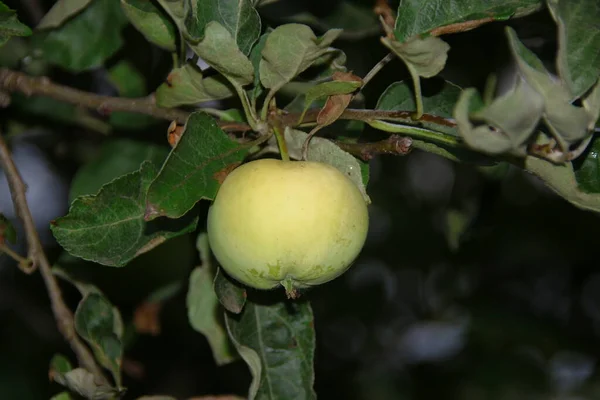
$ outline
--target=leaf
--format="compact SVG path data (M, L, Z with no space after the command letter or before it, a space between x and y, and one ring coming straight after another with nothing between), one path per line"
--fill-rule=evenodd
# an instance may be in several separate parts
M329 51L329 46L340 34L342 30L329 30L319 39L308 26L299 24L286 24L277 27L267 37L259 67L261 84L266 88L276 91L312 65L318 59Z
M69 392L61 392L57 394L50 398L50 400L72 400L72 398Z
M254 72L252 64L245 54L241 52L228 30L216 21L211 21L206 26L205 31L205 35L202 41L192 46L192 50L199 56L209 65L226 77L234 86L241 87L253 82L254 78Z
M261 36L256 44L252 49L249 58L253 66L254 74L254 79L252 93L252 98L256 99L263 93L264 89L260 80L260 62L262 58L262 52L266 44L266 40L272 29L270 29Z
M21 37L25 36L29 36L33 33L30 28L18 20L16 12L5 5L4 3L0 2L0 46L4 45L11 37L17 36Z
M168 149L165 147L145 142L119 138L105 141L101 146L97 154L88 162L79 168L71 183L70 196L71 201L80 196L85 195L93 195L98 193L102 186L123 175L137 171L144 161L152 163L158 170L168 155Z
M206 233L203 233L198 236L197 246L202 262L200 267L196 267L192 272L190 278L187 299L188 320L193 328L204 335L207 339L211 348L214 359L219 366L229 363L235 359L229 344L227 335L222 324L220 303L213 289L213 281L215 277L215 267L211 264L209 243Z
M600 74L600 31L597 26L600 19L600 3L596 1L578 0L547 0L546 2L550 11L558 26L558 50L556 63L560 75L573 97L580 97L597 81Z
M172 52L176 51L177 38L178 34L175 27L162 10L154 5L151 1L143 0L121 0L121 6L126 16L134 27L143 34L148 41L165 50Z
M175 221L159 221L148 223L144 221L146 194L149 185L156 175L156 169L151 162L144 162L139 170L120 177L104 185L96 195L80 196L74 200L67 215L54 221L51 227L53 234L61 246L71 254L77 257L109 266L124 266L135 257L148 251L169 239L193 231L197 223L197 216Z
M115 309L105 297L98 293L90 293L82 299L77 308L74 316L75 328L78 334L90 345L94 352L96 358L101 365L111 371L114 379L118 387L121 387L121 364L123 352L123 348L120 333L115 331L115 326L119 326L120 316L114 315Z
M248 302L240 315L227 314L227 325L230 336L240 354L249 365L253 376L253 381L250 393L250 399L315 399L316 395L313 388L314 380L314 361L315 339L312 310L308 302L281 302L270 305L265 305Z
M399 81L389 85L380 97L376 106L377 110L398 111L408 111L406 118L401 122L409 124L413 124L454 136L459 136L455 125L452 121L454 108L462 92L462 88L448 81L443 81L441 87L434 88L433 93L424 87L422 99L425 116L420 121L414 121L410 114L416 110L415 99L410 85L403 81Z
M524 164L525 169L545 182L546 185L559 195L577 207L582 209L600 212L600 194L596 193L587 193L579 188L572 164L571 162L559 165L534 157L530 156L525 159Z
M39 32L33 36L34 51L39 52L42 58L49 62L73 72L79 72L96 68L102 66L107 59L116 53L122 45L121 31L127 23L126 19L118 2L114 0L94 0L88 7L56 29Z
M575 106L571 104L571 94L562 81L557 80L548 73L539 59L519 41L513 29L507 27L506 30L509 40L510 47L521 74L525 81L544 98L544 121L549 126L568 144L576 142L587 136L589 123L592 117L585 108Z
M490 154L498 154L510 151L516 151L524 155L526 154L528 141L535 132L543 111L544 105L544 99L524 81L520 81L514 89L496 99L490 104L473 113L469 112L472 108L471 100L476 93L474 89L468 89L463 92L456 106L455 115L460 134L471 148ZM470 119L486 123L476 126L470 123Z
M366 201L369 205L371 201L367 193L362 174L361 162L353 156L340 148L329 140L318 137L313 137L309 144L307 160L321 162L329 164L337 168L346 176L355 183ZM299 160L302 147L308 135L304 132L286 127L285 137L291 157Z
M47 12L39 23L36 28L38 30L60 27L66 20L85 9L93 0L59 0L54 3L51 9Z
M178 29L180 34L182 35L186 32L185 23L186 13L189 9L190 3L189 1L179 0L156 0L162 7L164 11L168 14L176 25Z
M167 81L159 86L156 91L156 102L159 107L171 108L183 105L191 105L209 101L224 99L236 95L232 86L220 75L204 77L200 69L194 64L189 63L181 67L173 69L167 78Z
M416 80L418 76L429 78L434 76L441 72L445 65L450 47L446 42L436 37L430 36L425 38L416 37L412 38L407 41L402 43L398 41L386 38L382 38L382 43L401 59L407 66L412 76Z
M17 236L15 228L11 222L4 214L0 213L0 246L8 242L14 244L16 243Z
M177 218L183 215L193 207L199 200L204 199L213 200L220 185L219 178L221 172L241 162L251 148L249 144L242 145L231 139L220 129L213 118L204 112L196 112L191 114L187 121L184 133L176 146L171 152L155 180L152 183L148 192L147 209L146 213L148 219L153 219L159 216L166 216L170 218Z
M218 268L216 272L213 284L213 288L217 298L227 311L238 314L242 311L246 302L247 294L245 289L240 284L226 276L222 269Z
M577 167L574 172L580 191L587 193L600 193L600 139L596 136L586 149L586 151L582 157L574 162Z
M513 17L521 17L532 13L540 9L543 5L541 0L515 0L511 1L501 0L489 0L485 1L471 0L430 0L426 1L416 0L401 0L398 9L394 32L398 41L403 42L412 37L428 33L437 28L448 25L478 20L485 18L490 18L494 20L503 20Z
M140 97L147 94L145 78L139 70L127 60L122 60L109 69L109 79L113 85L117 88L120 97ZM138 129L147 127L156 121L152 116L129 112L119 112L111 111L109 120L112 125L122 129Z
M261 29L261 23L259 15L251 0L190 0L193 5L186 19L186 25L188 33L193 40L200 40L204 35L205 27L212 21L216 21L228 30L240 50L246 55L250 53L252 46L256 41L260 35Z

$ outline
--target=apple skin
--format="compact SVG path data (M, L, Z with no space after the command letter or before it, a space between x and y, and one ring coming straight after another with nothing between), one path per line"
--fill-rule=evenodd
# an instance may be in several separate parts
M284 161L273 159L261 159L244 164L231 172L222 184L208 213L207 228L210 246L216 259L224 270L233 278L250 287L267 290L283 285L289 294L298 288L304 288L325 283L344 273L351 265L361 251L366 239L369 221L367 205L357 186L339 170L329 164L307 161Z

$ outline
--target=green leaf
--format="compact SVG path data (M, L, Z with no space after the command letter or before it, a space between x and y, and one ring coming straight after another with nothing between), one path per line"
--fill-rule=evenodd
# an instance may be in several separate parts
M435 76L444 68L450 46L444 41L436 37L431 36L424 38L416 37L412 38L405 42L401 42L383 37L382 43L388 47L391 51L401 58L406 65L414 80L419 76L429 78Z
M319 39L308 26L300 24L285 24L274 29L267 37L259 67L261 84L266 88L276 91L311 66L318 59L329 52L329 46L340 34L342 30L329 30Z
M573 166L571 162L559 165L554 164L545 160L530 156L525 159L524 164L525 169L545 182L546 185L559 195L577 207L582 209L600 212L600 194L596 193L587 193L580 189L574 171Z
M264 89L260 80L260 62L262 58L262 52L266 44L266 40L272 29L270 29L265 33L261 36L256 44L252 49L249 58L253 66L254 72L254 79L252 93L252 98L256 99L263 93Z
M72 398L69 392L62 392L53 396L50 400L72 400Z
M233 343L250 367L253 377L253 381L250 392L250 399L315 399L316 395L313 388L314 380L314 360L315 338L312 311L309 302L281 302L270 305L257 304L252 302L247 303L242 313L238 315L228 313L226 317L228 330Z
M454 108L462 92L462 88L448 81L443 81L443 85L439 88L435 88L432 93L428 90L423 90L422 100L424 113L428 115L418 122L414 121L410 114L416 110L415 98L410 85L406 82L400 81L390 84L380 97L376 105L376 109L390 111L407 111L406 118L400 120L404 123L420 126L454 136L459 136L455 125L452 121Z
M147 94L145 78L139 70L127 60L122 60L109 69L109 78L111 82L118 90L120 97L140 97ZM146 115L136 113L124 112L116 112L112 111L109 118L111 125L124 129L138 129L147 127L156 121L153 117Z
M168 108L184 105L191 105L209 101L224 99L235 95L235 89L220 75L204 77L200 69L194 64L188 63L182 67L173 69L168 76L167 81L159 86L156 91L156 102L158 106Z
M173 23L162 10L154 5L151 1L145 0L121 0L121 6L125 14L134 27L143 34L146 39L157 46L171 52L176 51L177 35L177 31Z
M600 193L600 138L595 137L589 145L581 159L579 159L574 162L577 166L575 170L575 176L580 190L586 193Z
M18 36L30 36L32 33L31 29L27 26L20 22L17 18L16 12L5 5L4 3L0 2L0 46L4 45L11 37Z
M186 23L187 31L193 40L200 40L204 35L205 27L212 21L216 21L228 30L240 50L246 55L250 53L252 46L256 41L260 35L261 25L260 17L251 0L187 0L193 2L186 19Z
M6 241L15 245L17 237L16 231L12 223L8 220L4 214L0 213L0 244L2 244Z
M512 28L507 26L506 30L509 40L510 47L524 80L544 98L544 122L568 144L576 142L587 136L589 127L592 117L585 108L575 106L571 104L572 95L562 81L557 80L548 73L539 59L520 42Z
M213 200L220 185L220 181L229 170L242 161L250 149L250 145L246 144L242 145L231 139L220 129L213 118L204 112L195 112L190 115L186 124L185 130L178 143L171 152L155 180L151 184L148 194L147 207L147 218L153 219L159 216L166 216L170 218L177 218L183 215L188 211L201 199Z
M485 1L473 0L430 0L426 1L416 0L401 0L398 9L394 32L398 41L403 42L412 37L425 34L436 28L457 23L472 21L490 17L496 20L503 20L513 17L521 17L532 13L540 9L543 5L541 0L489 0Z
M100 148L98 152L90 161L79 168L71 183L70 194L71 201L80 196L85 195L93 195L97 193L102 186L123 175L137 171L144 161L151 162L158 170L168 155L168 148L150 143L120 138L105 141Z
M597 81L600 74L600 64L599 60L600 48L600 30L597 25L600 20L600 3L596 1L580 0L547 0L547 5L558 26L558 44L557 65L559 73L573 97L580 97Z
M238 87L244 86L253 82L254 78L254 72L252 64L248 58L238 47L234 39L228 30L216 21L211 21L206 25L204 39L200 42L192 46L192 50L208 64L227 78L233 84Z
M219 301L227 311L238 314L242 311L247 299L247 294L245 289L237 282L228 277L221 268L218 268L215 275L213 286L214 291Z
M496 99L490 104L473 113L469 112L472 108L471 100L476 93L474 89L468 89L464 91L456 106L455 116L460 133L470 147L488 154L498 154L510 151L516 151L524 155L530 138L535 132L544 108L544 99L525 82L521 80L514 89ZM471 119L486 123L476 126L470 123Z
M200 253L202 263L200 267L196 267L192 272L190 278L187 299L188 320L193 328L204 335L207 339L211 348L214 359L219 366L229 363L235 359L229 344L228 338L222 323L222 315L219 301L213 289L213 283L216 268L212 265L210 257L210 251L207 234L203 233L199 235L197 242L197 247Z
M73 369L72 365L68 358L61 354L55 354L52 358L50 362L50 377L53 377L53 374L65 374Z
M186 31L185 24L186 13L189 9L190 5L190 1L180 0L156 0L162 7L165 12L169 15L178 28L179 32L182 34Z
M345 151L329 140L318 137L313 137L310 142L308 150L307 160L321 162L329 164L337 168L346 176L355 183L366 201L369 205L371 201L367 193L363 178L363 170L361 167L362 161L360 161L350 154ZM288 146L288 150L291 158L300 159L303 145L308 135L304 132L287 127L285 131L285 138Z
M100 67L106 60L117 52L122 44L121 30L125 27L127 21L118 2L114 0L94 0L88 7L56 29L39 32L33 36L34 49L41 54L41 57L49 62L73 72L79 72Z
M169 239L193 231L197 223L197 217L190 216L177 221L163 220L147 223L144 219L147 189L156 175L156 169L151 162L145 161L138 171L122 176L104 185L96 195L80 196L74 200L67 215L54 221L51 227L54 235L61 246L71 254L77 257L109 266L124 266L135 257L148 251Z
M51 9L47 12L39 23L36 28L38 30L60 27L66 20L85 9L93 0L59 0L54 3Z
M121 364L123 352L123 348L121 340L121 332L116 331L114 327L119 327L120 316L115 315L115 309L112 305L105 297L98 293L90 293L82 299L77 308L74 316L75 328L78 334L90 345L94 352L96 358L101 365L111 371L114 379L118 387L121 387Z

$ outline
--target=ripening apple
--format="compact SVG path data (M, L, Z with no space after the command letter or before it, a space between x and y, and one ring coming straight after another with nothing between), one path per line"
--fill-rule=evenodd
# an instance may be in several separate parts
M267 290L283 284L289 297L295 297L297 288L304 288L325 283L339 276L349 268L360 252L365 242L368 229L368 214L367 205L357 186L335 167L324 163L308 161L284 161L273 159L262 159L245 163L231 172L223 182L209 211L207 225L210 246L221 267L233 278L250 287Z

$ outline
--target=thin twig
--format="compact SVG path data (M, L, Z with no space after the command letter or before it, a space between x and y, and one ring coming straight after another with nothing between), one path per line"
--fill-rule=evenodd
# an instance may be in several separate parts
M372 159L375 155L383 154L394 155L407 155L412 149L412 138L396 135L392 135L388 138L377 142L361 143L335 142L341 149L362 159L365 161Z
M189 113L180 109L162 108L155 105L152 96L141 98L123 98L98 95L54 83L47 78L31 77L23 73L7 69L0 69L0 91L19 92L29 96L37 95L50 97L55 99L93 109L108 111L124 111L149 115L171 121L175 120L182 125L186 122ZM389 111L361 109L346 109L339 118L343 120L359 120L363 121L376 120L384 120L409 123L414 125L417 121L413 119L414 111ZM455 122L450 119L430 114L423 114L419 121L450 127L456 127ZM242 132L252 130L248 124L228 121L219 121L219 126L226 131L238 131ZM279 117L283 126L297 126L300 113L287 113ZM307 112L302 122L310 123L315 121L321 109L312 109Z
M94 375L103 383L107 381L92 354L75 333L73 314L65 303L58 283L52 272L50 264L43 250L35 224L26 199L26 186L13 160L9 149L0 132L0 165L6 175L12 197L13 205L17 214L23 223L28 246L28 257L39 269L48 292L53 313L59 330L77 357L79 364Z
M31 260L22 256L13 250L5 244L0 243L0 253L4 253L18 263L19 269L25 273L30 274L35 271L35 266Z
M365 76L362 80L363 84L362 82L361 90L371 81L376 74L380 72L382 68L390 62L390 61L394 59L394 54L392 53L388 53L385 57L380 60Z
M37 95L46 96L58 100L96 110L102 114L108 114L116 111L131 112L153 116L160 119L175 120L181 123L185 123L190 113L177 109L157 107L153 95L141 98L123 98L98 95L54 83L46 77L33 77L23 73L3 68L0 72L0 90L7 92L19 92L28 96Z
M317 125L310 131L303 144L302 149L302 157L303 161L308 159L308 155L309 145L311 140L316 134L319 130L323 128L323 126L321 125Z

